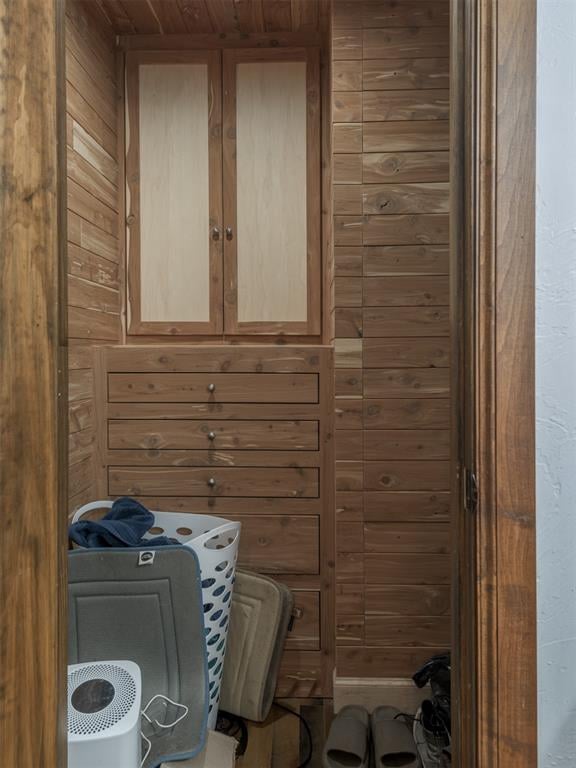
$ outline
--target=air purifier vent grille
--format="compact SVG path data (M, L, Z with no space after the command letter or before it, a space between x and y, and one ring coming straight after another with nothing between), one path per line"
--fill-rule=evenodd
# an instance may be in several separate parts
M114 664L96 663L74 668L68 675L68 733L81 736L98 733L114 726L130 711L136 699L137 691L136 683L128 671Z

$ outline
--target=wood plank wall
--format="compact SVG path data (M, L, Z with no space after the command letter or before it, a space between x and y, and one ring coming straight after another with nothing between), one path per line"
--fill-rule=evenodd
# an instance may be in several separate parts
M449 0L335 0L333 24L333 141L336 334L337 512L337 673L339 677L402 677L411 675L421 661L447 647L450 639L449 470L449 288L448 261L449 139L448 135Z
M70 426L69 445L69 500L71 509L94 497L94 445L95 441L94 386L92 350L96 344L121 342L120 260L118 208L117 115L118 111L115 41L114 33L104 17L99 16L97 4L68 0L66 17L68 242L69 403Z

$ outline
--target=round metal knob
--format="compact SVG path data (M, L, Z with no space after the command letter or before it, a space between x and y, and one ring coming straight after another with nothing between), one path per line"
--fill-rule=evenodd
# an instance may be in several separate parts
M208 439L211 441L215 440L216 436L216 434L212 431L208 433Z
M220 240L221 233L219 227L215 226L212 229L212 239L216 241Z
M208 391L212 393L215 391L216 387L217 386L213 383L210 383L208 386Z
M209 478L208 483L207 481L208 486L212 488L215 487L216 483L216 482L215 478Z

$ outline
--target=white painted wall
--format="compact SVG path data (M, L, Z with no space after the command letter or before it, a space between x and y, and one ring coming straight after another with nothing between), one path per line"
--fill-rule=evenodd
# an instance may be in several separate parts
M537 494L539 637L539 768L574 768L576 764L576 0L538 0L538 118L537 163Z

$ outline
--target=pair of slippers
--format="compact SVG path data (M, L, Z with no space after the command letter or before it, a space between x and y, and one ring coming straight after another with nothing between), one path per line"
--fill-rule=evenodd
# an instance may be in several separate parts
M395 707L381 706L370 715L362 706L345 706L338 714L332 724L324 751L323 760L324 768L367 768L372 765L376 768L418 768L421 764L411 730Z

